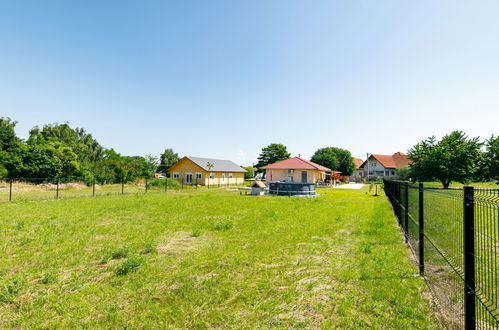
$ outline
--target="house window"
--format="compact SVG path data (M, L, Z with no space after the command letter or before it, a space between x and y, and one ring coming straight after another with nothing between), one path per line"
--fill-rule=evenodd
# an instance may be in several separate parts
M214 179L215 178L215 174L216 173L212 172L210 174L210 179Z
M233 178L233 174L231 173L229 173L228 176L229 179L232 179Z
M200 180L202 178L202 174L198 172L195 174L195 178L198 180Z
M179 172L174 172L173 175L174 180L175 179L179 179Z
M222 182L225 181L225 173L222 173Z
M293 174L294 172L294 170L292 169L288 169L288 174Z

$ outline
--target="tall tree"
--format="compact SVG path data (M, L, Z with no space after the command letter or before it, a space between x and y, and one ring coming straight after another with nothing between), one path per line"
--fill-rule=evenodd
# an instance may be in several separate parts
M317 150L312 157L311 161L321 165L329 168L335 171L340 171L342 175L347 176L352 174L355 168L355 165L353 161L353 158L348 150L343 149L334 147L325 147Z
M495 137L492 135L490 139L486 140L485 144L486 150L484 154L485 176L486 180L494 180L499 181L499 136Z
M20 141L17 137L15 133L15 127L17 122L9 118L0 117L0 151L10 152L17 148Z
M17 122L9 118L0 117L0 178L3 178L9 176L8 168L13 166L9 163L13 163L14 152L21 147L21 140L16 136L15 131L15 127Z
M290 154L287 150L286 146L279 144L271 144L264 148L263 148L258 158L258 162L256 165L257 168L283 160L290 158Z
M35 178L42 178L71 177L79 168L79 164L77 160L77 155L68 147L57 141L41 139L35 141L29 141L27 145L24 145L14 152L14 156L10 165L9 172L13 177Z
M164 151L160 156L159 163L158 172L165 173L167 173L168 168L169 168L177 162L180 160L179 155L172 150L174 149L168 148L164 150Z
M481 145L478 138L468 138L462 131L455 131L450 134L445 136L438 143L434 136L428 138L420 142L409 150L408 156L411 161L410 168L411 176L418 181L431 180L437 180L441 182L444 188L448 188L453 181L464 183L469 182L477 170L477 165L481 157L480 149Z

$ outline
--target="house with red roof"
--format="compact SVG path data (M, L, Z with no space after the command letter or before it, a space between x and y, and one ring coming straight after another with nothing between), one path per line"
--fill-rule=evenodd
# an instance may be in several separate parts
M364 162L364 160L360 158L355 158L354 156L353 161L355 165L355 168L352 174L349 178L350 181L359 181L364 175L364 171L361 167Z
M410 161L405 153L397 152L392 155L371 154L367 160L363 162L363 163L360 167L363 171L363 176L376 177L388 177L396 175L396 169L404 167L409 165Z
M327 176L331 176L339 173L328 168L310 161L304 159L300 157L295 157L288 159L260 167L266 171L266 178L267 182L285 181L288 182L297 182L312 183L325 182Z

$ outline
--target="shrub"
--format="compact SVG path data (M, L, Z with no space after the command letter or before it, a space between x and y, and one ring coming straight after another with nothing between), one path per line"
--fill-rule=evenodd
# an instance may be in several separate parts
M199 237L201 234L201 230L199 228L195 228L195 230L194 228L191 234L191 237Z
M147 185L148 189L155 188L165 188L165 184L169 185L168 186L167 189L180 189L181 187L180 183L176 180L172 179L153 179L148 181Z

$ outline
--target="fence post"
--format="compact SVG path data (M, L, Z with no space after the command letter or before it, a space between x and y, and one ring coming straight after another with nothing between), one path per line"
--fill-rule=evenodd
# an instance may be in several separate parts
M182 177L181 181L182 187L182 191L184 188L184 180Z
M475 316L476 314L475 297L475 262L474 258L475 244L474 217L474 188L471 186L465 186L464 189L464 278L465 284L464 288L465 298L465 329L476 329Z
M122 182L122 194L124 194L124 180L122 180L121 184Z
M409 186L408 182L405 182L404 187L404 216L405 228L406 238L406 242L408 242L409 238Z
M93 180L92 189L92 196L95 197L95 179Z
M148 183L147 185L148 181L147 176L145 179L145 193L149 192L148 191Z
M418 206L419 212L418 216L419 238L419 271L421 276L424 276L425 267L424 260L424 190L423 183L419 183L419 208Z
M168 190L168 179L166 175L165 177L165 192L169 191Z
M57 179L56 186L56 199L60 198L59 197L59 179Z
M9 201L12 201L12 192L13 184L13 180L11 177L10 181L9 190Z
M218 179L218 187L220 187L220 176Z
M198 180L196 177L196 191L198 188Z

